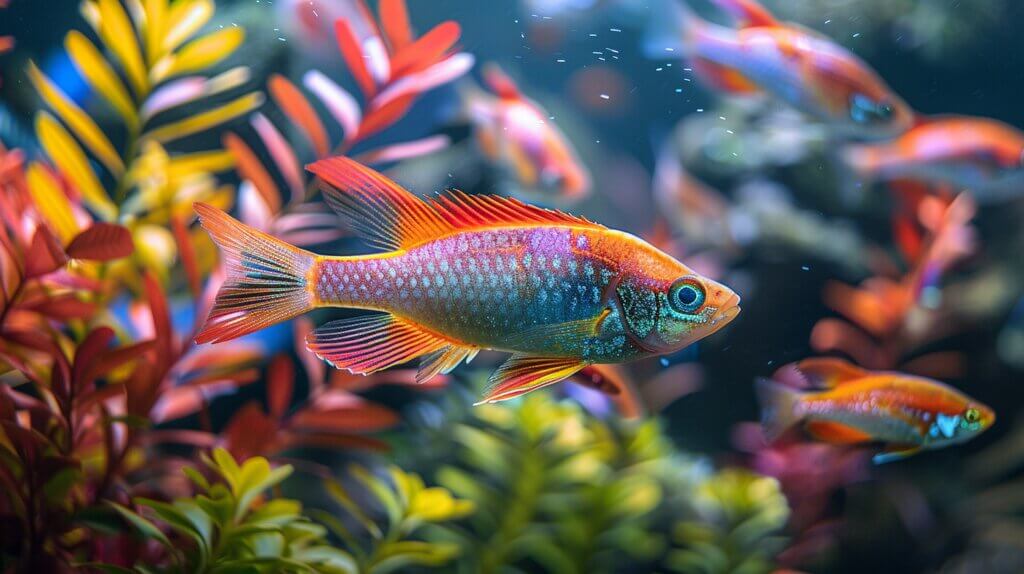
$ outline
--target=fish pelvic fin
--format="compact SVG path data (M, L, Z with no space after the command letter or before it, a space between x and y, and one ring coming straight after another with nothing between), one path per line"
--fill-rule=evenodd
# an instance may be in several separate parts
M202 225L222 251L226 278L217 295L214 304L204 325L196 337L196 343L216 343L231 340L292 318L313 309L313 294L310 274L317 256L237 221L221 210L203 203L195 203L194 207Z
M453 189L429 201L423 200L381 174L351 159L340 156L322 160L307 166L308 170L321 178L327 203L358 233L375 246L388 250L403 250L458 232L495 227L523 225L568 225L598 229L605 228L582 217L526 204L516 199L489 195L470 195Z
M515 354L499 367L490 377L488 386L482 398L477 404L494 403L515 398L530 392L559 382L571 376L587 366L588 364L576 358L561 358L537 357L520 354Z
M760 378L755 381L755 391L761 407L762 425L766 440L771 442L777 439L789 429L800 422L802 417L800 412L801 392L771 379Z
M306 344L309 350L336 368L347 370L356 374L368 374L445 349L452 345L451 341L427 330L413 322L388 313L377 313L330 322L316 329L307 336ZM418 382L426 382L418 378Z
M416 377L416 384L426 383L436 375L449 373L462 362L470 362L480 350L474 347L451 344L423 356Z

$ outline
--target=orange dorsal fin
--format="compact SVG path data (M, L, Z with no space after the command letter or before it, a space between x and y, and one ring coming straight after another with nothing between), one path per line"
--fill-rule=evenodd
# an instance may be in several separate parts
M798 371L808 378L812 385L819 388L832 388L842 384L861 379L871 374L867 371L842 359L824 357L803 360L797 364Z
M512 198L486 195L469 195L459 191L448 191L431 201L425 201L376 171L346 157L333 157L307 166L308 170L322 179L328 185L322 186L328 204L359 234L374 246L387 250L403 250L457 232L483 228L522 225L567 225L600 229L605 228L586 219L562 212L529 205Z
M759 3L753 0L714 0L715 4L730 14L735 21L738 28L775 26L779 24L770 11Z
M504 99L521 99L521 94L515 82L496 64L489 64L484 71L484 80L489 89L495 94Z
M857 444L873 441L871 436L857 429L839 423L822 421L813 421L806 423L805 428L806 432L817 440L834 444Z

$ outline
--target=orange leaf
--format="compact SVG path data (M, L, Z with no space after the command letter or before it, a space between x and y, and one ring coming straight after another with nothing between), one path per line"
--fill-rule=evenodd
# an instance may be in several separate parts
M384 33L393 53L400 51L413 42L413 35L405 0L381 0L379 4L380 16Z
M273 178L266 169L263 163L247 144L234 133L226 133L222 141L225 148L229 150L235 158L237 169L242 178L249 180L264 199L264 200L274 213L278 212L281 206L280 201L280 192Z
M290 405L293 391L295 371L292 363L286 355L281 354L276 356L269 366L267 374L267 397L270 413L277 418L284 416Z
M416 98L416 94L409 94L409 95L397 98L380 108L374 110L365 116L360 128L360 132L355 139L364 139L388 127L396 122L408 112Z
M448 50L454 46L461 36L461 27L455 21L446 21L435 27L414 42L395 54L391 61L391 76L392 80L407 74L424 69L435 63L444 57Z
M376 85L367 67L358 38L348 21L344 19L338 19L335 24L335 29L340 50L356 82L367 98L372 98L376 90Z
M330 145L326 131L320 119L309 102L297 87L283 76L275 74L271 76L268 85L271 96L290 120L300 128L313 147L317 157L322 158L328 155Z
M107 223L97 222L73 238L66 250L68 256L75 259L82 259L96 261L108 261L129 256L134 250L134 245L130 231L123 226Z
M173 216L171 220L171 229L177 245L179 255L187 277L190 290L194 298L199 298L201 291L201 279L199 273L194 246L188 232L188 228L179 216Z

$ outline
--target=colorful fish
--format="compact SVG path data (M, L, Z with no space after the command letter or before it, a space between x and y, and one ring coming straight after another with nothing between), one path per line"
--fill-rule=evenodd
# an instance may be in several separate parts
M566 200L577 200L589 192L592 179L567 138L553 122L549 114L540 105L524 96L512 80L498 66L490 65L484 73L485 82L493 95L477 91L468 94L466 104L479 147L488 159L511 170L520 186L527 190L551 191Z
M883 138L897 135L910 127L914 120L914 112L870 67L853 53L819 33L791 23L779 22L763 7L752 0L713 0L715 4L730 13L736 21L738 28L725 27L703 20L680 0L673 3L682 32L682 40L668 40L677 46L695 73L711 87L732 94L766 93L823 122L842 135L869 138ZM675 45L661 48L675 50Z
M618 363L673 352L721 329L739 313L739 297L727 287L701 276L638 238L565 213L534 207L509 198L449 192L431 201L421 200L384 176L352 160L340 156L312 164L308 169L322 179L327 202L359 233L386 253L351 257L331 257L312 254L242 224L219 210L203 204L195 205L203 225L223 251L227 276L197 343L226 341L321 307L359 308L379 312L328 323L307 336L308 349L336 367L363 375L422 356L418 382L449 371L484 348L515 353L493 376L484 403L509 399L562 380L592 364Z
M839 444L883 443L886 449L872 459L877 463L900 459L926 449L936 449L970 440L991 426L996 414L988 407L945 384L925 378L895 372L867 371L840 359L818 358L803 361L783 369L794 369L811 384L811 390L801 390L775 380L759 379L755 386L762 408L762 421L767 438L772 441L791 427L801 424L810 435L822 441Z
M895 140L883 143L848 146L844 151L844 160L863 177L871 180L892 182L899 180L908 180L940 186L951 185L958 191L966 189L982 202L1019 197L1024 189L1024 133L1004 123L987 118L958 116L950 116L924 120Z

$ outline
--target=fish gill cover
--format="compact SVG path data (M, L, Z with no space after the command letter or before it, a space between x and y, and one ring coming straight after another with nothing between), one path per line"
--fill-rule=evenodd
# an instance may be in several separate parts
M1023 344L1021 233L1024 138L1017 97L1020 8L1013 1L941 2L690 0L633 1L527 0L425 2L400 0L86 0L76 3L0 2L0 572L864 572L1019 572L1024 566L1021 427Z

